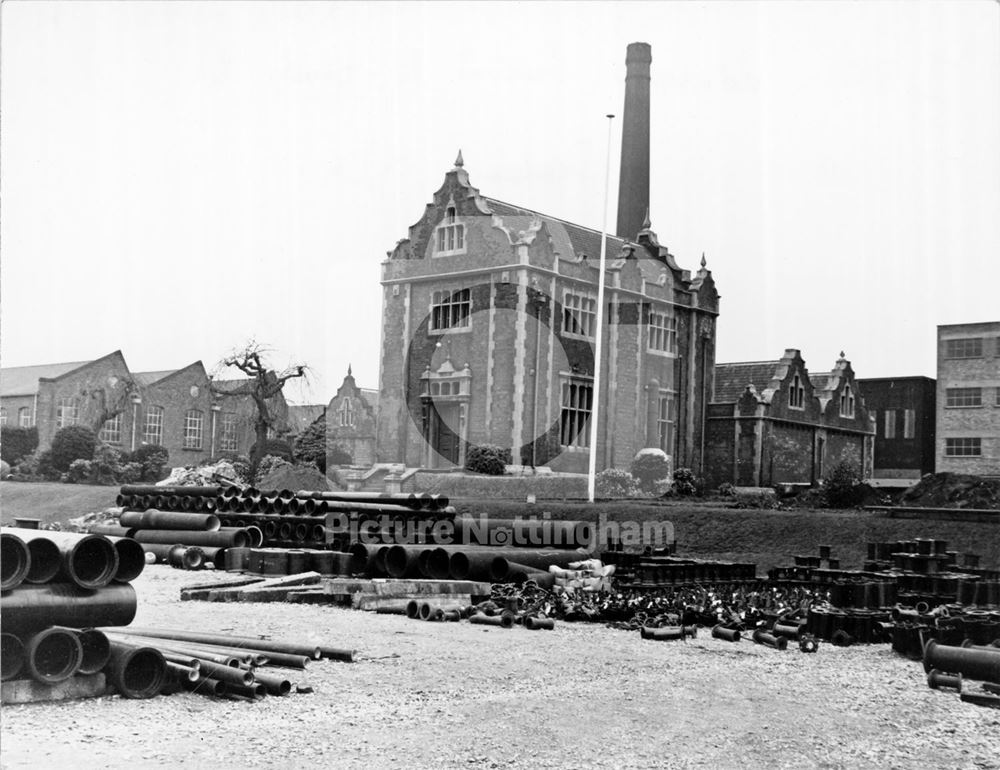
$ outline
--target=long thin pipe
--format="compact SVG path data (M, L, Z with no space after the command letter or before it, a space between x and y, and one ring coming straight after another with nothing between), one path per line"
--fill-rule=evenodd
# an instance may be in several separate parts
M588 499L591 504L595 499L595 485L597 454L598 428L600 408L600 391L602 360L603 314L607 241L607 215L609 188L611 147L612 114L608 114L608 133L606 157L605 192L604 199L599 269L596 323L595 366L593 384L589 449L588 492Z

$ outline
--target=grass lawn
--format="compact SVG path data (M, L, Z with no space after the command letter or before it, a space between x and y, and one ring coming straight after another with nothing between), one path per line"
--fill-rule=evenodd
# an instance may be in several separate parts
M0 521L4 525L12 525L16 517L40 518L43 523L63 523L87 513L99 511L115 504L118 486L98 486L52 483L0 482Z

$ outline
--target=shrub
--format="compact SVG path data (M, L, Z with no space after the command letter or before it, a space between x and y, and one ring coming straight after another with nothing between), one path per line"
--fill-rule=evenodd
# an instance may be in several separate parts
M733 497L737 496L736 487L730 482L725 482L719 486L718 491L719 496L724 497Z
M84 483L90 481L92 470L92 461L83 459L77 459L70 463L66 476L69 483Z
M634 459L630 467L630 473L637 481L642 491L649 493L656 491L656 483L669 477L670 469L670 464L665 454L646 453L648 454L641 454Z
M735 503L735 507L742 509L776 509L780 508L780 503L775 490L767 488L748 490L736 492L734 489Z
M681 496L693 496L702 494L704 483L702 479L694 474L693 470L686 468L678 468L674 474L673 489L675 493Z
M637 480L628 471L612 468L601 471L597 474L595 480L595 496L605 498L635 497L639 495L641 491Z
M97 441L94 431L87 427L79 425L63 427L55 433L50 449L51 455L51 463L56 470L67 471L73 461L79 459L90 460L93 456Z
M856 506L862 502L865 494L865 486L861 484L860 474L856 465L845 461L836 465L824 480L823 495L826 506L834 508L843 508Z
M61 472L54 467L51 450L45 450L37 455L36 470L36 475L50 481L60 480Z
M130 462L140 464L142 468L142 480L154 482L162 479L164 475L164 468L169 460L169 453L167 449L159 445L142 444L126 459Z
M140 482L143 477L143 467L141 463L133 462L127 462L122 465L118 475L119 482L123 484L134 484Z
M272 456L278 457L289 462L293 462L293 453L291 445L284 439L270 438L265 441L261 457ZM255 457L257 450L257 444L255 443L250 450L250 456Z
M99 443L94 452L91 470L91 479L93 483L102 484L112 484L118 479L122 466L122 455L119 450L105 443Z
M38 433L36 427L1 426L0 431L0 459L13 467L17 465L23 458L36 450L38 445Z
M500 476L504 474L506 465L511 463L511 450L492 445L485 444L469 446L466 458L465 469L474 473L480 473L485 475Z

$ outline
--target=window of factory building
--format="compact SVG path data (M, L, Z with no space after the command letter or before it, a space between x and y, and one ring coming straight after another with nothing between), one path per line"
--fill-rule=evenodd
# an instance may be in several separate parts
M57 407L56 425L57 429L69 426L76 425L78 421L78 406L76 398L64 398L59 399Z
M675 317L666 313L651 312L649 316L649 349L652 351L676 354L677 350L677 322Z
M471 294L469 289L454 291L436 291L432 293L431 322L430 327L431 331L440 331L461 328L466 328L470 327L471 305Z
M855 415L855 400L850 386L846 384L840 398L840 416L844 417L853 418Z
M566 292L563 307L563 332L584 337L593 338L596 324L596 300L590 297Z
M204 420L202 411L197 410L188 410L185 416L184 431L184 448L189 449L201 449L203 444L203 424Z
M562 383L562 394L560 424L560 444L566 447L584 448L589 447L589 420L592 409L592 400L593 388L592 383L574 380L567 380Z
M982 338L961 338L957 339L949 339L944 341L944 357L950 359L977 358L983 356Z
M105 421L97 437L103 442L110 444L121 444L122 416L120 413Z
M220 450L232 452L237 450L237 444L238 440L237 431L237 418L235 413L231 412L224 412L221 416L220 441Z
M434 256L443 256L465 252L464 224L457 222L456 216L456 208L448 207L443 222L436 228Z
M21 407L18 412L18 423L20 427L31 427L32 421L31 411L29 407ZM1000 394L998 394L998 403L1000 403Z
M964 388L950 388L946 389L946 407L977 407L982 406L982 389L978 387L968 387Z
M163 416L163 408L158 406L151 406L146 409L142 440L144 443L152 445L162 445Z
M884 438L889 439L894 439L896 436L896 411L890 409L884 411Z
M911 439L915 438L915 409L906 409L904 412L904 416L903 439Z
M981 456L981 438L962 437L964 438L947 438L945 441L945 455L950 457L967 456Z
M672 457L673 454L676 401L674 394L666 391L661 391L658 400L657 423L658 447Z
M797 373L793 379L789 391L789 407L796 409L804 409L804 387L800 377Z

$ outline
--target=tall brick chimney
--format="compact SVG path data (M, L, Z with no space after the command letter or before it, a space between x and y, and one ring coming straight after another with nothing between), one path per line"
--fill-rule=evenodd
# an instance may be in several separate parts
M628 45L626 60L626 84L623 119L623 127L618 202L617 233L619 237L634 240L641 229L649 207L650 148L650 78L651 48L649 44L636 42Z

